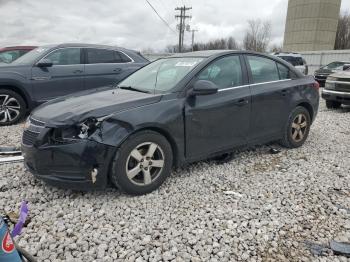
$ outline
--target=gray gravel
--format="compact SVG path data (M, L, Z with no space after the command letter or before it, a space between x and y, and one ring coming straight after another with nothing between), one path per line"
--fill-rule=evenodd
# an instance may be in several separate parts
M115 189L99 192L80 193L50 187L34 179L30 173L26 172L21 164L11 164L0 166L0 211L15 211L23 199L29 200L31 221L17 241L42 261L241 261L308 261L312 260L327 261L346 261L345 257L335 256L330 252L322 257L313 255L308 248L307 242L327 245L331 239L350 241L350 109L326 110L323 100L318 117L312 128L308 141L303 147L293 150L281 149L280 154L270 155L266 146L239 152L229 163L218 165L209 162L201 162L176 171L159 190L145 196L133 197L121 194ZM1 144L19 144L22 126L1 127Z

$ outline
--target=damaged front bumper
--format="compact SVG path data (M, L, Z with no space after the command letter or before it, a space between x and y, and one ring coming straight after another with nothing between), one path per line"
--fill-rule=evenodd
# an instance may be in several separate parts
M108 183L108 176L110 164L116 151L115 147L86 139L81 139L71 143L50 145L45 144L41 145L27 145L22 142L22 151L26 168L36 177L52 185L68 189L81 190L104 189Z

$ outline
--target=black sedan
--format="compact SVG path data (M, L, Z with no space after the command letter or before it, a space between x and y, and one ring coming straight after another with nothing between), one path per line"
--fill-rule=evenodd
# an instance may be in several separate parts
M142 68L123 81L116 87L98 91L87 91L70 96L57 99L42 105L33 112L26 123L22 141L22 148L26 167L37 177L54 185L80 190L105 188L110 182L125 192L131 194L145 194L159 187L170 174L172 167L221 155L243 146L278 141L289 149L301 146L307 139L311 125L317 114L319 101L319 86L312 77L304 75L279 58L247 51L204 51L178 55L158 60Z

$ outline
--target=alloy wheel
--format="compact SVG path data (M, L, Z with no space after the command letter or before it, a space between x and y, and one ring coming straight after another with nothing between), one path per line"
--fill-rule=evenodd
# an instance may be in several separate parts
M299 142L303 140L306 134L308 125L307 118L304 114L300 113L293 120L291 129L292 138L295 142Z
M15 98L9 95L5 94L0 94L0 122L3 123L11 122L16 119L20 115L20 111L21 107L19 101Z
M126 173L129 180L133 183L137 185L143 185L141 186L149 185L158 178L162 171L165 163L164 161L165 157L163 151L159 145L155 143L151 142L147 142L140 144L130 152L126 162Z

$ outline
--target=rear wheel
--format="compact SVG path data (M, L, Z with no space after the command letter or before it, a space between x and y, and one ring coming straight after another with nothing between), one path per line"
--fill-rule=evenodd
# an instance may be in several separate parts
M118 151L114 159L111 172L111 179L114 184L123 191L129 194L139 195L149 193L159 187L171 173L173 158L171 146L167 140L161 135L152 131L142 131L131 136L124 142Z
M326 100L326 107L329 109L336 109L341 107L341 103L336 101Z
M10 90L4 89L0 89L0 126L9 125L15 124L22 120L25 115L26 111L26 106L25 102L21 96L17 93Z
M296 148L302 146L306 140L310 131L311 121L310 115L307 109L303 107L298 106L291 112L284 132L284 138L280 141L283 146L290 148Z

